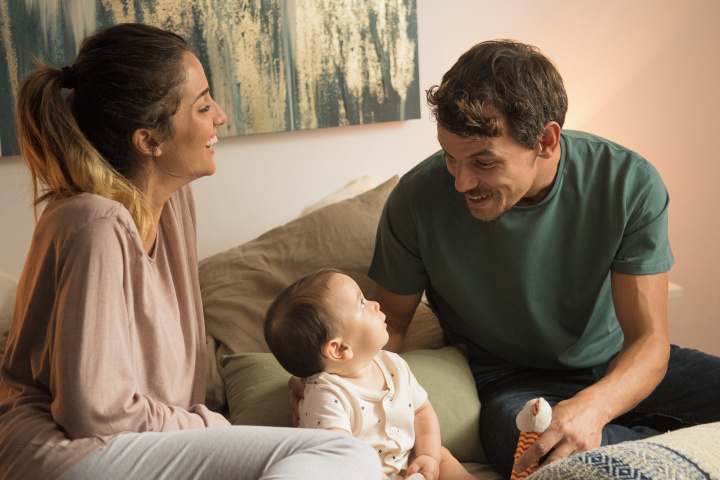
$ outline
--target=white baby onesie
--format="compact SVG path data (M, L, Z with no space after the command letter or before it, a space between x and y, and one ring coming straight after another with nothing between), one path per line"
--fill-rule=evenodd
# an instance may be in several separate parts
M402 479L401 475L408 466L410 454L415 442L414 427L415 410L427 400L427 394L414 377L405 361L393 352L381 351L374 359L382 371L389 389L385 391L376 391L357 386L334 374L320 373L309 378L305 386L304 397L299 406L300 427L325 429L338 428L348 431L355 437L360 439L371 445L379 453L384 472L391 480Z

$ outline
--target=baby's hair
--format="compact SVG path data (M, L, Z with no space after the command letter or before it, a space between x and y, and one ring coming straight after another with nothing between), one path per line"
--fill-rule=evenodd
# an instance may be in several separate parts
M328 305L329 283L332 277L344 273L334 268L323 268L296 281L279 293L268 309L264 323L264 337L271 351L283 368L293 375L302 378L308 377L324 370L322 347L339 332L334 310Z

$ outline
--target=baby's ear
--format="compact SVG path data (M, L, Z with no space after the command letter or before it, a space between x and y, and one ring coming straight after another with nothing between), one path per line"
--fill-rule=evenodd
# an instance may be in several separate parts
M338 362L352 359L353 353L350 347L342 341L341 337L336 337L326 343L323 348L324 355L328 360Z

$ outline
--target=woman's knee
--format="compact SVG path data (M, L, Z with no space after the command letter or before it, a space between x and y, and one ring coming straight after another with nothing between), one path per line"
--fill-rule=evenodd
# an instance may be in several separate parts
M378 479L382 474L381 464L377 452L367 444L349 435L334 432L313 430L313 437L312 446L301 452L296 452L295 458L289 461L295 465L293 470L309 468L316 474L320 471L335 474L342 471L342 478L353 480ZM326 477L315 475L321 479ZM302 475L296 478L303 478Z

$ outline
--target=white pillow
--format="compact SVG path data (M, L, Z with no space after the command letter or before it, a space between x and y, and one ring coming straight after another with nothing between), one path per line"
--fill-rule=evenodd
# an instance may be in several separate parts
M314 204L304 209L299 216L303 216L325 206L347 199L351 198L370 190L376 186L371 176L366 175L351 181L344 187L324 197Z

